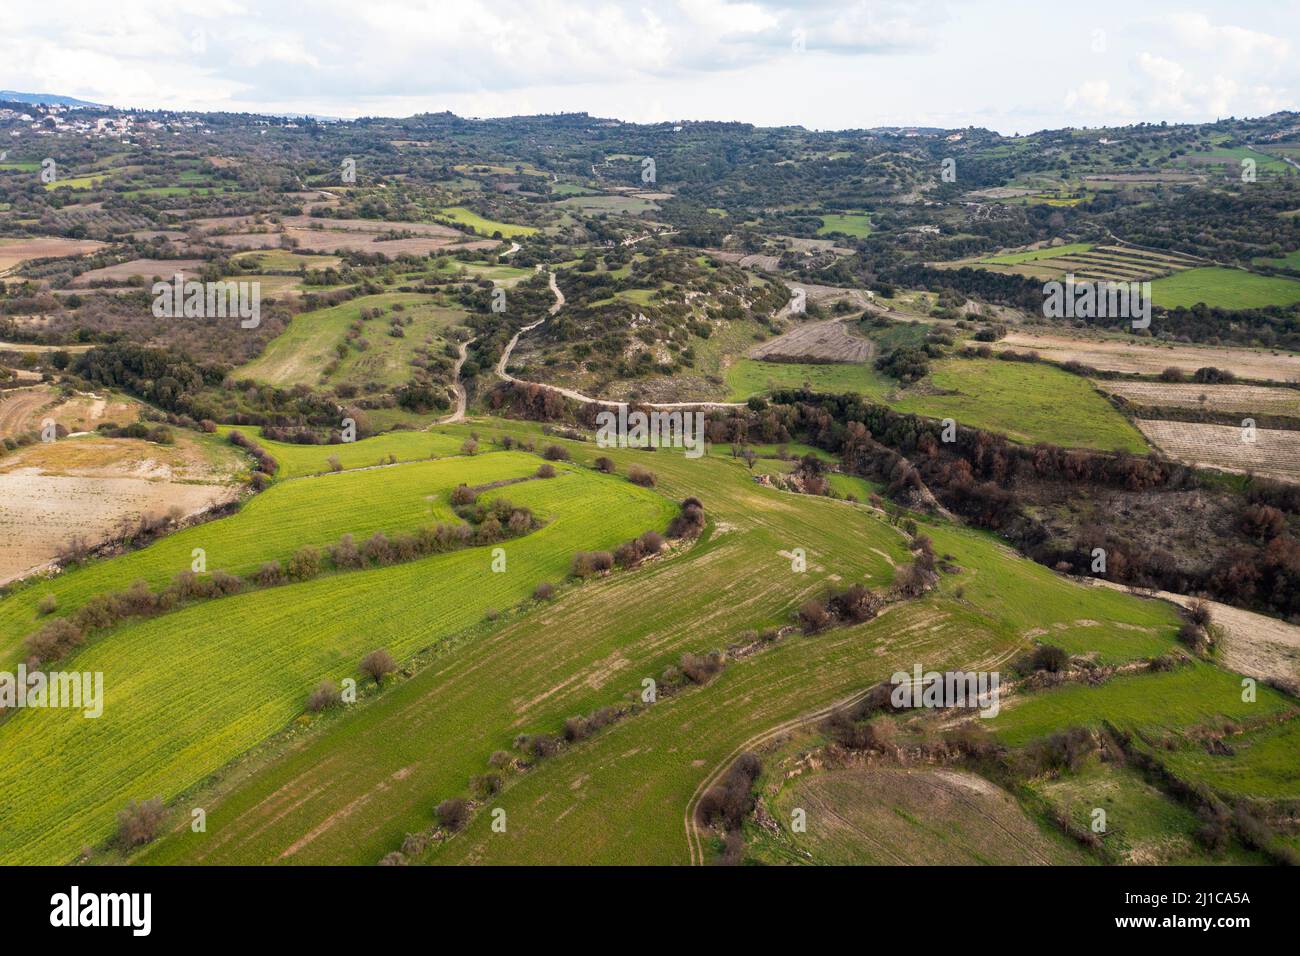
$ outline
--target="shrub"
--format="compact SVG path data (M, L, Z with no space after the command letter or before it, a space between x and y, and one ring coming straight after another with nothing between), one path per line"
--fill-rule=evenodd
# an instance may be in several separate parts
M556 477L556 470L552 464L544 463L535 471L535 476L540 479L550 479Z
M322 680L308 697L307 707L310 712L317 713L336 705L341 701L340 691L333 683L327 680Z
M384 677L396 670L396 663L388 652L382 648L371 652L363 658L360 665L362 672L373 679L377 685L381 684Z
M474 504L477 499L477 493L463 483L453 489L450 499L452 505L457 507L470 505Z
M608 457L602 456L595 459L594 463L594 467L601 472L607 474L611 474L615 472L616 468L614 462Z
M723 664L720 653L712 652L707 655L697 655L690 653L685 653L680 657L679 665L680 671L694 684L705 684L721 671Z
M815 633L825 628L831 622L831 615L821 601L814 599L809 599L802 604L798 611L798 618L804 633L809 634Z
M46 594L40 600L38 604L38 613L42 616L47 616L52 613L57 609L57 598L52 594Z
M263 563L253 575L253 579L259 587L269 587L282 583L284 576L284 571L279 561L268 561Z
M543 457L549 461L566 461L570 460L570 454L565 447L554 444L550 444L545 447L543 451Z
M327 463L331 472L338 472L342 471L342 465L340 459L336 456L331 456L327 459Z
M651 472L637 465L631 465L628 470L628 480L637 485L645 487L654 487L657 483L657 477Z
M478 450L479 446L478 442L472 438L468 438L462 443L461 450L462 454L469 456L475 455Z
M549 582L541 582L536 587L533 593L533 599L541 601L551 599L554 595L554 586Z
M154 798L137 803L132 800L117 816L118 827L115 838L116 844L125 849L130 849L152 841L157 834L166 813L161 798Z
M469 803L461 797L453 797L440 802L435 810L436 815L441 826L451 832L456 832L462 829L469 819Z
M305 545L297 550L289 560L287 572L292 579L301 581L314 577L319 574L321 565L321 553L315 546Z
M663 549L665 542L663 536L653 531L646 531L638 540L638 544L642 552L647 555L656 555Z

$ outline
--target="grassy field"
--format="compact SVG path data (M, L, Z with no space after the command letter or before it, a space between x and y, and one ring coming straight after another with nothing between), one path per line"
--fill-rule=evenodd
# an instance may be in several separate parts
M288 558L301 544L328 545L346 533L368 536L375 531L390 533L440 521L457 521L448 504L445 491L463 481L476 484L529 475L537 468L537 457L520 453L499 453L472 459L460 458L333 474L310 480L284 481L249 500L237 514L176 532L146 548L110 559L91 561L84 566L22 590L0 602L0 660L13 664L20 655L21 640L41 625L36 608L43 595L53 595L59 604L55 615L69 615L93 595L126 588L139 579L156 588L170 582L175 575L191 567L193 548L205 550L208 571L223 570L238 574L254 571L266 560Z
M980 260L982 263L1013 265L1089 251L1093 248L1093 243L1068 243L1062 245L986 257Z
M1300 720L1291 720L1243 735L1226 738L1235 753L1228 755L1211 754L1201 745L1191 742L1171 754L1162 755L1167 765L1181 777L1200 780L1224 793L1240 796L1289 799L1300 799L1300 782L1295 771L1295 759L1300 750Z
M739 629L782 620L799 598L835 574L842 579L875 548L897 556L898 539L863 509L818 499L782 495L752 486L739 462L659 456L654 460L663 487L675 496L697 490L725 531L677 559L580 589L555 604L545 617L546 656L538 656L529 619L469 643L245 785L239 785L209 816L220 821L221 836L178 833L146 857L146 862L249 862L282 857L306 863L339 857L373 859L399 844L403 833L428 826L437 800L464 791L467 776L486 770L486 757L517 733L558 728L561 717L622 699L683 649L703 650L731 641ZM492 802L508 810L508 833L492 834L485 815L436 854L434 862L686 862L683 812L698 782L751 734L853 692L918 659L929 665L995 663L1024 646L1024 629L1093 617L1109 622L1102 631L1118 636L1177 626L1167 605L1081 587L1015 557L988 535L935 525L929 528L941 553L952 552L966 570L946 582L942 596L892 611L873 623L808 638L794 636L729 667L711 685L674 696L533 770ZM810 578L753 572L753 554L772 554L773 573L784 560L772 552L782 545L809 544ZM339 812L361 791L373 795L359 813L343 817ZM524 660L545 669L520 688ZM857 538L856 548L844 548L826 537L836 532ZM887 533L866 546L861 537L875 526ZM870 584L889 574L886 564L877 561ZM618 451L619 465L640 455ZM617 607L621 626L607 616Z
M866 214L825 214L821 216L822 224L817 231L817 235L826 235L840 233L856 238L864 238L870 235L872 230L870 216Z
M400 303L410 309L430 301L429 297L411 293L384 293L354 299L340 305L296 315L285 330L269 343L262 355L233 372L235 378L247 378L282 387L298 384L315 384L322 378L322 370L338 357L335 347L346 341L347 329L359 319L361 311L378 307L389 308ZM387 317L370 323L364 335L379 352L382 374L390 374L389 361L392 352L408 350L423 340L423 336L412 335L409 340L395 340L397 344L387 344ZM346 361L360 362L365 356L350 350Z
M1182 728L1219 720L1261 718L1295 708L1282 694L1260 685L1256 703L1242 702L1241 678L1207 664L1197 663L1174 671L1118 676L1100 686L1072 685L1023 697L990 722L991 730L1013 747L1061 728L1072 726L1096 726L1105 720L1123 729L1152 732Z
M353 442L330 445L304 445L269 440L263 437L261 428L256 426L219 426L218 434L225 436L231 431L237 430L254 439L278 461L279 467L276 478L280 480L324 473L332 470L328 459L337 458L343 469L361 468L379 464L390 456L395 456L398 461L412 461L459 454L462 442L441 434L415 430L392 431Z
M469 226L482 235L490 238L499 232L502 237L509 239L516 237L533 235L538 231L535 227L505 223L487 219L464 207L457 206L441 210L440 215L449 220Z
M902 411L937 418L954 418L959 424L999 432L1022 444L1043 441L1067 447L1084 447L1145 453L1147 446L1140 433L1084 379L1044 364L988 360L951 359L936 364L921 395L915 390L897 391L897 383L865 364L808 365L792 363L770 363L743 359L728 369L729 400L737 401L781 387L800 387L806 383L815 391L831 393L854 392Z
M1283 277L1267 277L1237 269L1208 267L1193 269L1155 280L1151 287L1152 300L1155 305L1167 308L1191 307L1199 303L1223 309L1247 309L1290 305L1300 301L1300 281Z
M527 599L538 581L563 578L574 550L609 547L651 528L663 528L674 508L670 501L625 481L563 466L559 478L513 486L499 492L550 521L543 529L506 544L509 573L493 574L488 548L473 548L391 567L343 574L205 603L153 620L127 625L85 647L69 664L78 669L105 673L105 716L92 722L69 710L23 711L0 726L8 772L0 782L0 806L13 808L0 835L0 861L52 864L69 860L79 847L107 837L115 813L127 800L154 796L173 797L299 717L306 694L320 679L356 675L357 660L369 650L386 646L399 661L480 623L488 607L507 608ZM365 511L386 497L385 480L401 472L440 467L438 463L361 472L372 484L351 496L361 524L376 523ZM424 483L425 494L446 495L457 475ZM492 454L458 464L489 468ZM328 476L302 482L325 485L339 478ZM545 643L554 638L544 627L535 631Z
M194 840L182 832L149 855L147 862L274 860L326 820L332 825L290 856L297 862L314 862L341 855L353 861L373 860L397 845L405 832L428 826L432 803L465 789L469 775L482 772L493 749L507 748L517 733L558 728L565 717L619 701L686 651L705 650L735 639L742 629L784 622L799 603L837 577L882 586L890 580L892 563L905 559L902 537L864 510L825 499L785 495L753 484L743 463L721 456L695 460L660 452L649 465L659 476L661 490L675 499L698 492L715 523L708 539L676 556L575 589L547 608L476 636L370 706L328 728L302 752L289 755L211 810L211 819L220 821L208 838ZM645 453L569 444L582 461L607 453L623 471L630 462L647 462ZM376 781L384 781L384 795L363 813L344 819L336 813L361 790L371 791ZM810 570L796 575L785 552L796 546L807 549ZM511 424L512 433L536 435L536 430ZM321 788L324 773L335 783Z

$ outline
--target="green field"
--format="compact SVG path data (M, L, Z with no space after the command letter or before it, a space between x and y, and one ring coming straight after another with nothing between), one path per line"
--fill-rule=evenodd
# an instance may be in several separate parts
M1286 722L1238 736L1231 736L1225 739L1236 753L1230 755L1212 754L1196 742L1191 742L1170 754L1162 755L1167 765L1179 776L1203 781L1221 792L1246 797L1280 798L1290 800L1300 799L1300 782L1295 771L1295 759L1300 750L1300 720L1292 719Z
M1085 380L1045 364L987 360L950 359L935 364L928 380L930 394L915 394L916 390L898 391L895 382L865 363L816 365L762 362L743 358L726 371L732 402L782 387L797 388L807 383L815 391L831 393L855 392L904 412L936 418L953 418L961 425L990 430L1022 443L1048 442L1065 447L1085 447L1146 453L1147 447L1139 432Z
M817 235L826 235L840 233L856 238L865 238L871 234L871 222L869 214L822 214L822 224L817 231Z
M281 387L306 384L351 382L355 384L375 382L390 386L401 384L412 376L409 361L414 349L422 345L429 335L437 336L448 327L459 323L465 313L435 306L429 296L412 293L383 293L354 299L340 305L295 315L286 329L268 344L262 355L233 372L235 378L247 378ZM407 310L400 314L415 318L415 325L405 329L405 337L397 338L388 335L389 319L398 313L390 312L383 317L367 323L362 336L370 345L364 352L350 347L334 373L325 375L325 367L339 358L335 347L347 341L346 334L363 310L379 307L389 308L400 303Z
M1282 256L1273 258L1263 257L1257 258L1252 261L1256 264L1295 270L1300 270L1300 250L1294 250Z
M480 623L487 607L508 608L527 599L539 580L562 580L575 550L610 547L651 528L663 528L674 508L670 501L620 479L564 466L559 478L512 486L497 493L549 520L545 528L506 544L508 573L493 573L488 548L473 548L385 568L345 573L196 605L160 618L123 626L77 653L68 666L105 674L105 714L93 722L69 710L22 711L0 726L7 771L0 783L0 805L12 809L0 834L0 861L48 864L66 861L82 846L107 837L114 815L129 799L177 795L301 715L306 693L321 679L356 675L357 660L369 650L386 646L399 661ZM399 476L427 473L414 508L428 507L427 494L444 499L457 479L476 479L494 455L358 472L367 485L351 491L352 523L369 527L388 515L389 484ZM255 513L239 537L253 545L263 536L281 533ZM539 458L500 452L509 469L536 468ZM340 476L326 476L283 485L328 486ZM545 641L550 631L534 629Z
M564 717L625 699L684 650L702 651L731 642L742 629L782 622L803 597L837 578L883 586L901 555L902 539L867 508L760 488L725 449L697 461L659 452L651 460L662 490L674 497L699 493L716 525L709 538L677 557L582 587L551 606L542 629L529 617L483 632L349 718L332 723L302 749L286 754L210 808L210 834L176 833L147 854L144 862L255 862L279 859L372 861L400 844L403 834L428 827L436 801L465 791L467 778L486 769L486 757L521 732L556 730ZM1016 557L989 535L933 524L936 551L952 554L963 569L933 598L896 608L875 622L808 637L793 635L727 668L713 683L666 699L514 780L491 804L508 809L508 834L491 834L486 814L430 858L432 862L686 862L683 814L696 785L748 736L852 692L918 659L928 665L993 663L1026 646L1026 629L1093 618L1104 621L1097 638L1115 641L1173 632L1177 618L1167 605L1079 585ZM568 443L580 461L608 453L622 469L646 454ZM338 812L382 779L383 799L352 815ZM797 545L808 549L809 571L796 576L782 552ZM516 434L536 434L535 426L501 425Z
M986 257L979 261L983 263L1011 265L1085 252L1093 248L1093 243L1068 243L1062 245Z
M456 206L441 210L439 215L449 220L469 226L482 235L491 238L498 232L506 239L536 234L538 230L534 227L500 222L485 218L465 207Z
M1300 281L1283 277L1268 277L1236 269L1216 267L1192 269L1154 280L1151 285L1152 300L1155 305L1166 308L1191 307L1202 302L1207 306L1227 309L1250 309L1271 306L1285 306L1300 302Z
M335 456L343 469L361 468L378 464L390 456L395 456L398 461L412 461L460 454L461 442L440 434L411 430L392 431L353 442L327 445L306 445L274 441L262 437L261 428L254 426L219 426L218 433L224 436L235 429L254 439L274 457L280 466L275 478L284 479L324 473L332 470L329 459Z
M1074 685L1026 696L989 722L993 731L1010 745L1017 746L1067 726L1097 726L1105 720L1125 730L1154 732L1189 727L1219 720L1263 718L1295 707L1281 693L1260 685L1257 702L1242 702L1241 678L1207 664L1197 663L1168 672L1118 676L1100 686Z
M193 548L205 550L208 571L223 570L238 574L251 572L269 559L286 559L303 543L322 546L336 542L343 533L368 536L376 530L388 533L455 519L444 497L430 499L431 490L452 487L461 481L483 483L530 474L538 466L536 457L513 452L482 456L474 460L459 458L326 475L318 479L283 481L249 500L235 515L182 530L143 549L108 560L99 560L22 590L0 603L0 660L11 663L17 660L22 639L41 625L36 610L41 597L50 593L58 600L58 616L70 614L93 595L126 588L139 579L157 589L191 566Z

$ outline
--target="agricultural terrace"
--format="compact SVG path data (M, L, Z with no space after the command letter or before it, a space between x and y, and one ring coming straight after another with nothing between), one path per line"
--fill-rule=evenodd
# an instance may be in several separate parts
M542 612L493 628L442 657L372 704L328 725L304 748L285 754L211 804L207 836L179 830L143 856L145 862L373 861L399 846L405 833L429 828L437 801L466 792L469 777L485 772L493 750L509 749L519 733L557 731L565 717L633 699L642 684L685 652L703 652L735 642L744 630L784 623L805 598L857 580L882 590L907 556L904 538L869 507L773 491L753 483L743 464L716 452L696 461L662 451L651 457L661 490L675 498L699 493L713 521L705 539L682 554L569 591ZM432 862L682 863L691 859L683 826L687 805L700 782L754 734L858 692L901 666L996 666L1029 644L1028 632L1059 626L1122 656L1125 639L1138 651L1171 644L1178 618L1167 605L1076 584L1016 556L988 535L937 524L924 528L963 570L945 578L939 594L892 608L876 621L812 636L790 635L728 665L711 683L675 694L511 780L492 805L508 809L509 835L490 834L486 813L432 855ZM566 442L579 462L605 453L621 470L651 455ZM806 548L808 572L791 572L792 547ZM536 435L533 426L501 422L501 431ZM369 796L355 812L342 812L363 792ZM595 800L594 794L618 794L617 800ZM451 434L464 434L468 426L447 426ZM771 566L757 574L754 559Z
M0 784L0 805L11 809L0 837L0 861L7 863L68 862L80 847L107 839L117 812L131 799L175 797L302 715L307 693L321 680L358 676L357 662L369 651L385 647L399 663L420 651L451 640L482 622L488 608L506 609L527 601L540 580L561 581L577 550L607 549L651 529L664 529L677 508L674 502L625 480L562 464L555 479L534 479L483 494L481 501L500 496L532 509L546 526L504 544L510 573L492 573L489 548L473 547L386 567L346 572L195 604L155 619L131 620L77 651L65 666L105 674L104 716L94 721L70 710L20 711L0 725L7 772ZM266 504L132 555L104 563L103 580L117 586L138 576L160 580L188 566L189 545L206 545L212 568L254 561L241 547L256 547L265 560L290 544L325 539L321 516L333 514L331 531L436 521L456 484L532 474L542 459L517 453L492 453L449 461L402 465L284 483L266 492ZM300 505L297 531L288 532L276 501ZM67 577L69 604L89 594L76 571ZM25 624L22 614L6 609L8 646Z

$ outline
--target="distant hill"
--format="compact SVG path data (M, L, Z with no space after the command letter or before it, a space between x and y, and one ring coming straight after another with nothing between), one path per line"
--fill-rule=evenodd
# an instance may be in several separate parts
M57 105L73 107L99 107L103 105L71 97L46 93L27 93L8 90L0 90L0 102L16 102L34 105Z

